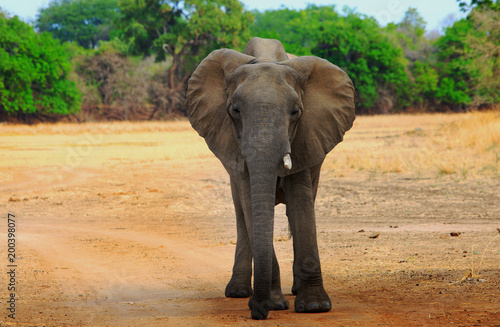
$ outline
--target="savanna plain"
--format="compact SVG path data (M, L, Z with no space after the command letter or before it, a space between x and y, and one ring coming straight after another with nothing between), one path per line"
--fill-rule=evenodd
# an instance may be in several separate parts
M293 311L292 278L293 250L283 205L276 207L274 243L281 269L283 290L292 305L288 311L272 311L266 321L251 321L246 299L224 298L224 288L230 277L236 240L236 230L228 175L187 121L159 122L16 125L0 124L0 265L0 326L500 326L500 114L499 110L458 114L426 114L358 117L344 141L327 156L323 166L316 205L317 230L325 287L332 300L333 308L329 313L298 314ZM15 215L16 225L16 319L7 317L9 275L5 273L8 265L7 214Z

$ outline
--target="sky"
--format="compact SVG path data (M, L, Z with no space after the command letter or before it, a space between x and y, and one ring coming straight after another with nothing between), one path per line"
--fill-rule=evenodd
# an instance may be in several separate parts
M405 11L410 7L415 7L427 23L427 31L438 30L440 33L444 22L449 21L448 17L453 14L456 19L459 19L465 15L459 11L458 2L455 0L349 0L309 0L305 1L297 0L280 0L276 1L264 0L243 0L246 10L252 10L256 9L260 11L272 9L279 9L282 4L291 9L304 9L308 4L323 5L330 5L334 4L337 8L337 11L341 11L344 6L355 8L357 12L370 16L374 16L382 27L391 22L400 22L404 16ZM39 8L47 7L51 0L0 0L0 7L13 15L17 15L21 18L26 21L34 20Z

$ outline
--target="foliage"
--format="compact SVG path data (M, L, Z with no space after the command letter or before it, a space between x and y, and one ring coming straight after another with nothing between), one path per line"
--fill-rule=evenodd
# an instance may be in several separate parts
M252 21L251 13L244 11L241 3L237 0L215 0L211 1L199 0L174 1L158 0L122 0L119 5L123 16L119 21L119 26L122 30L124 39L132 42L132 53L144 55L157 54L157 60L163 60L165 56L165 47L173 57L179 53L185 56L196 54L206 55L210 50L221 47L227 47L242 49L249 37L247 30Z
M407 64L411 65L416 61L427 61L432 60L433 52L435 51L433 41L425 36L426 28L426 23L415 8L409 8L401 22L396 24L391 22L384 30L394 44L401 47L403 49L405 58L409 60Z
M112 47L113 43L101 45L98 51L93 51L88 53L82 54L75 58L75 70L79 83L79 87L85 95L83 99L83 108L85 112L90 112L96 109L99 111L106 111L106 113L100 112L110 119L116 119L120 120L129 119L134 119L142 113L143 109L147 108L148 96L148 88L151 83L150 80L149 61L136 61L134 58L126 56Z
M392 44L373 18L369 18L351 11L348 11L346 16L341 17L335 21L327 22L331 26L326 26L319 36L318 45L312 49L313 54L327 59L344 69L352 79L358 94L358 107L360 112L366 111L375 106L380 106L376 111L383 112L392 111L394 105L396 110L400 110L406 105L405 98L409 82L403 63L401 49L396 47ZM383 98L379 99L380 94Z
M499 44L498 11L492 10L497 2L476 0L471 3L473 8L467 19L460 20L447 30L444 36L433 38L426 34L426 23L415 8L409 8L401 22L388 24L385 28L381 28L373 18L360 15L347 8L341 13L337 13L334 6L309 6L304 10L291 10L283 7L279 10L256 13L256 20L251 29L253 35L280 39L288 52L298 55L315 54L331 61L347 71L353 80L358 94L358 112L390 112L403 110L411 106L425 111L430 107L441 108L437 110L461 110L471 105L499 103L499 83L498 54Z
M500 5L497 0L471 0L469 5L466 1L461 0L457 0L458 3L459 1L459 6L463 12L466 12L473 8L487 9L494 10L500 10Z
M95 48L100 40L109 40L113 35L114 28L113 21L119 17L118 0L52 0L47 8L41 8L37 16L36 26L39 31L46 31L52 33L52 35L62 41L73 41L85 48Z
M425 109L428 101L431 100L431 101L435 98L438 91L438 87L439 77L434 67L427 63L422 61L416 61L411 68L411 73L413 80L411 87L412 91L411 95L412 102Z
M284 8L276 11L267 11L263 13L256 13L256 19L252 29L252 35L262 37L280 39L288 52L297 55L308 55L313 54L329 60L346 71L352 79L358 93L358 112L387 112L405 107L405 89L409 83L405 70L402 50L391 43L373 18L366 17L346 8L343 15L335 11L335 6L320 6L309 5L306 9L297 11Z
M340 16L335 10L335 6L320 6L310 5L304 10L291 10L287 8L282 8L278 10L269 10L262 13L256 11L254 24L250 27L252 36L258 36L264 38L268 38L277 39L281 41L288 52L298 56L307 55L311 55L311 49L315 47L318 42L319 34L334 22L338 20Z
M438 99L447 104L462 106L472 104L477 106L486 103L500 103L500 61L499 57L500 47L500 11L473 9L468 18L458 21L452 26L446 29L445 35L438 40L440 62L438 66L441 79L440 90L437 95Z
M470 64L465 68L471 77L469 87L472 92L472 101L474 105L479 105L485 103L500 103L500 10L473 10L469 16L469 19L472 23L474 27L474 32L467 34L466 41L469 50L462 55Z
M196 65L212 50L225 47L242 50L251 36L280 39L288 53L299 55L317 55L327 59L348 72L356 87L358 98L357 113L387 113L408 110L467 110L472 107L490 106L500 102L500 7L496 0L457 0L457 5L468 15L447 28L442 36L426 32L426 23L416 9L409 8L401 22L382 27L373 19L346 7L341 12L334 6L308 5L304 10L292 10L283 6L277 10L247 12L238 0L51 0L48 6L40 10L35 23L39 33L35 33L32 27L0 11L0 111L11 115L63 113L74 113L80 105L85 109L108 110L117 119L130 119L134 117L158 117L160 113L183 112L183 97L184 85ZM62 42L62 47L46 30Z
M184 85L196 64L212 50L222 47L242 49L249 38L248 28L252 21L253 17L250 13L244 10L242 4L237 0L192 0L178 1L156 0L123 0L119 4L122 15L117 25L123 30L123 38L131 44L131 50L132 54L150 55L155 54L157 60L164 60L167 54L171 56L172 60L166 80L168 89L171 94L169 108L179 108L183 101L181 96Z
M384 30L386 34L394 45L402 49L404 54L402 60L411 83L406 85L409 89L406 90L408 104L422 110L426 110L429 105L435 105L435 96L439 79L436 68L437 59L435 41L426 36L426 23L415 8L410 7L405 14L403 20L399 23L389 23Z
M65 114L76 112L79 108L80 95L74 83L68 80L70 69L69 54L66 46L61 45L48 33L37 34L30 25L21 21L17 17L9 18L4 14L0 14L0 110L12 115L24 116L28 114Z

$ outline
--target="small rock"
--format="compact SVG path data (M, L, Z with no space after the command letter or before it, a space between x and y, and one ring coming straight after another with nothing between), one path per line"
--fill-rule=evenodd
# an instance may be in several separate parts
M461 232L451 232L450 235L454 237L457 237L461 235Z
M14 196L9 198L9 202L19 202L20 200L20 199Z
M380 234L381 233L374 233L370 235L369 238L374 239L378 238Z
M357 232L359 233L364 233L365 232L364 229L362 229Z

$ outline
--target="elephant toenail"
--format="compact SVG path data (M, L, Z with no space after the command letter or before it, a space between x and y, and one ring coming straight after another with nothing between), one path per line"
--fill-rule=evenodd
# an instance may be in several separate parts
M284 310L286 309L284 304L282 303L277 303L274 305L274 309L277 310Z
M296 311L299 312L305 312L305 306L304 304L300 304L296 307Z
M322 302L322 307L323 309L328 311L329 310L331 309L331 303L327 301L323 301L325 302Z
M311 302L313 303L309 303L307 307L307 311L310 312L314 312L318 311L320 307L318 303L316 302Z

